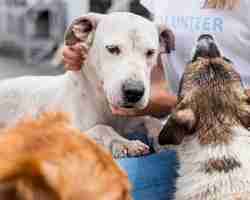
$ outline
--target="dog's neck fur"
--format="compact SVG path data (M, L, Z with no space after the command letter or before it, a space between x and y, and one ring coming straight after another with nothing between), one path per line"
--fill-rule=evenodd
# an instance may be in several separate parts
M233 135L232 134L231 127L241 125L241 123L237 117L237 102L241 102L236 95L232 95L235 94L231 87L231 84L225 85L227 84L217 84L214 89L210 87L208 88L203 88L196 93L193 102L197 102L193 105L197 118L198 118L196 127L195 131L196 131L195 135L197 135L199 139L200 145L206 145L229 144L232 140Z
M107 123L110 119L112 114L108 105L108 103L103 89L101 80L99 80L96 72L94 67L84 65L81 70L76 72L67 72L70 82L68 92L71 92L71 90L74 90L74 95L71 100L74 101L75 109L79 110L75 113L86 113L87 109L93 108L96 110L89 112L94 115L84 116L76 116L75 119L82 119L81 122L79 120L79 126L84 126L84 129L91 128L91 126L101 123ZM93 101L93 96L97 97L95 101ZM88 128L86 126L81 124L87 124ZM78 100L81 99L81 101Z
M243 194L250 191L250 172L249 168L250 164L249 154L250 148L250 140L249 136L250 132L246 129L242 127L231 127L230 129L233 139L229 144L215 144L201 145L197 137L186 138L181 146L178 150L178 154L180 161L180 167L179 172L180 176L177 181L177 185L176 200L219 200L230 199L225 195Z

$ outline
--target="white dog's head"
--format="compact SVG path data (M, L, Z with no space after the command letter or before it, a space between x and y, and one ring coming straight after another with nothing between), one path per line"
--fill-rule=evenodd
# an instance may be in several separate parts
M103 88L111 106L118 107L142 109L147 106L150 96L150 77L152 68L157 64L157 58L160 52L170 52L174 47L174 37L172 32L165 27L159 26L146 19L131 13L121 12L123 13L113 13L108 15L90 14L80 17L73 22L66 33L65 41L67 45L72 45L77 43L81 43L89 48L89 55L87 61L87 66L94 67L99 80L103 83Z

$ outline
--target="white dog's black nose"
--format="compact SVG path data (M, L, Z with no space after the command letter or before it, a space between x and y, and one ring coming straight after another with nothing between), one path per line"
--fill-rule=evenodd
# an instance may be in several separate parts
M193 59L194 60L195 60L199 57L208 58L214 58L222 56L217 46L213 37L214 36L212 36L208 34L203 34L198 38L196 47L195 52Z
M140 101L144 95L145 91L145 88L143 82L139 81L135 81L129 80L127 82L126 80L122 87L123 97L126 105L127 104L134 104Z

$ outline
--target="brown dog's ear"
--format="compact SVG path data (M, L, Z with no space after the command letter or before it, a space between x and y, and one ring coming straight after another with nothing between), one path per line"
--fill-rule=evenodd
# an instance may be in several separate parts
M167 27L163 25L158 25L159 33L160 48L160 52L163 53L169 53L167 54L171 53L171 51L175 50L175 36L172 30Z
M245 94L243 102L240 106L238 112L238 113L240 120L245 128L249 129L250 127L250 100L249 91L246 91Z
M93 39L93 36L96 29L100 20L102 19L104 15L100 14L92 13L89 14L85 15L78 18L73 21L66 31L65 36L65 44L69 46L74 45L79 42L84 43L89 47L89 44L90 46Z
M245 92L247 97L246 96L246 101L249 106L250 104L250 90L246 90Z
M168 120L160 133L159 138L159 144L161 145L165 145L170 144L177 145L181 144L181 143L185 136L186 135L190 134L191 131L194 127L196 122L196 118L193 111L190 109L183 109L185 110L180 110L171 114Z

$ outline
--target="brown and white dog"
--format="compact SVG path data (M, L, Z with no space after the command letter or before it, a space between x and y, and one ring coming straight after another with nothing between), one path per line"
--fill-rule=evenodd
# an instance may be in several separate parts
M112 158L112 156L94 142L79 131L72 127L67 116L62 113L47 113L40 116L38 120L28 119L20 123L15 127L2 132L0 139L0 200L97 200L131 200L130 191L130 185L127 176L117 165Z
M179 177L177 183L177 190L175 198L179 200L245 200L250 199L250 132L248 129L250 126L250 99L247 95L242 85L240 76L234 69L234 64L222 55L212 36L208 35L202 35L198 40L193 59L187 66L181 82L177 105L167 122L159 137L160 144L181 144L177 148L180 162Z

